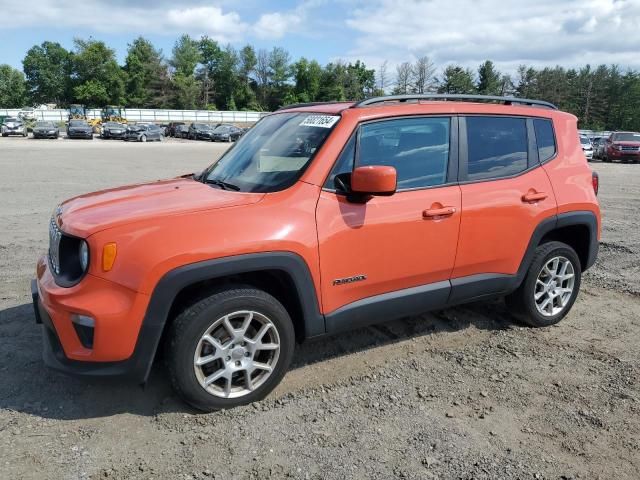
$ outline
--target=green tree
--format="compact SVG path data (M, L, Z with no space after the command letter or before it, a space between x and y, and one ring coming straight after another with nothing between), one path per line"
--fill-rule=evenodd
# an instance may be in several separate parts
M0 108L17 108L22 107L25 99L25 78L22 72L19 71L6 64L0 65Z
M294 90L297 102L312 102L318 100L322 78L322 68L318 62L314 60L310 61L303 57L292 65L293 75L295 83Z
M205 36L199 41L200 59L201 66L198 68L196 76L202 87L202 104L207 108L211 105L214 100L216 93L216 75L221 61L223 53L216 41Z
M187 77L194 75L195 68L202 59L200 47L201 43L193 39L188 35L182 35L175 44L172 51L172 57L169 63L177 74Z
M235 97L240 83L237 69L238 65L238 54L231 45L227 45L221 52L219 64L215 72L215 81L217 86L216 91L216 103L221 109L236 110L237 108Z
M181 74L176 74L173 79L172 88L173 86L172 104L175 109L196 109L198 105L197 101L200 91L201 86L194 76L185 76Z
M346 67L346 71L344 89L346 98L350 100L361 100L367 97L371 96L376 87L375 70L373 69L368 69L364 63L358 60L354 63L349 63Z
M188 35L182 35L176 42L172 51L172 57L169 62L173 69L171 104L176 108L181 109L194 109L198 106L198 102L201 92L201 85L194 75L196 67L202 58L200 48L200 43L194 40Z
M101 106L108 103L121 105L124 101L125 81L125 74L116 61L114 50L106 46L104 42L93 40L74 39L75 51L72 56L73 72L72 78L74 86L73 92L76 100L92 106Z
M473 79L473 72L468 69L463 69L462 67L452 65L445 68L438 90L439 93L456 94L472 94L476 91Z
M519 65L516 76L515 87L515 95L524 98L535 98L537 95L537 86L536 81L537 77L537 73L535 69L524 65Z
M166 65L164 64L161 51L155 49L151 43L142 37L138 37L129 45L124 67L126 74L126 92L127 106L145 108L165 106L167 99L167 82L168 78Z
M487 60L478 67L478 74L477 93L484 95L501 95L503 92L503 84L501 74L496 69L494 65L490 60Z
M292 89L289 83L292 73L290 66L290 55L288 51L280 47L274 47L270 52L268 58L268 64L270 83L270 100L268 106L271 109L275 109L281 106L285 103L285 99L290 95Z
M46 41L40 45L29 49L23 61L23 70L26 77L27 94L33 104L54 103L60 105L68 103L71 92L70 88L71 60L70 53L58 43Z

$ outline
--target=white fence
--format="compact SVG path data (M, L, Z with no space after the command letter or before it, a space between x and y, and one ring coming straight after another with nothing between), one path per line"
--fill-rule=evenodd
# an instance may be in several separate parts
M216 123L228 122L229 123L254 123L269 112L231 111L183 110L140 109L123 109L123 116L129 121L145 121L163 123L173 121ZM65 109L57 109L53 110L34 110L36 120L60 122L68 120L69 111ZM0 116L17 116L21 109L0 109ZM101 109L88 109L87 114L88 118L100 118L101 114Z

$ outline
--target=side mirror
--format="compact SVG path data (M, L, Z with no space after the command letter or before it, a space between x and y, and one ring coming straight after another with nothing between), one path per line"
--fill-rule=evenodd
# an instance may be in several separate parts
M389 166L385 166L375 165L373 166L364 166L355 168L351 175L351 191L355 194L361 195L384 196L389 196L395 193L397 186L397 177L396 168Z

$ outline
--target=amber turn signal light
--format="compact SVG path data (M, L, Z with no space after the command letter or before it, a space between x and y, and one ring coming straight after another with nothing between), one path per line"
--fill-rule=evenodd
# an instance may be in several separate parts
M102 267L105 272L107 272L111 270L115 261L116 257L117 250L116 243L107 243L103 248L102 263Z

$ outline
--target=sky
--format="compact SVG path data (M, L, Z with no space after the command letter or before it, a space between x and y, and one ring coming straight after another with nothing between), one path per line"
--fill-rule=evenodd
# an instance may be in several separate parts
M258 48L285 47L295 59L303 56L316 59L323 64L340 59L347 61L362 59L370 68L376 68L386 60L392 73L394 65L426 55L440 68L454 63L475 69L483 60L492 59L503 72L514 72L519 64L574 67L589 64L617 64L624 68L640 69L640 0L277 0L271 1L245 0L37 0L28 4L14 0L0 0L0 61L21 69L22 59L29 48L46 40L59 42L66 48L73 48L73 37L101 39L116 51L119 60L123 62L128 44L139 35L148 38L169 57L176 38L184 32L196 37L206 35L222 43L240 47L248 43Z

